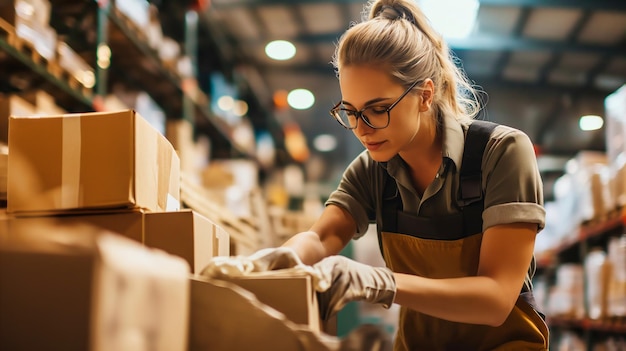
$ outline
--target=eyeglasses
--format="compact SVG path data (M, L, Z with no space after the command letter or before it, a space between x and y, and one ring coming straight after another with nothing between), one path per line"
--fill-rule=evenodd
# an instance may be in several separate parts
M351 130L357 128L358 119L361 118L365 124L374 129L382 129L388 127L390 120L390 112L415 86L422 81L416 81L393 103L389 107L381 106L367 106L358 111L342 107L342 102L340 102L331 109L330 112L331 116L345 128Z

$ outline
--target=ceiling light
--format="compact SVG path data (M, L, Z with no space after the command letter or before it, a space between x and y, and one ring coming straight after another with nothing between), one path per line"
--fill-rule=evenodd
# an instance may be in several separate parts
M335 136L328 134L321 134L316 137L313 141L313 146L314 144L315 149L321 152L327 152L331 151L335 149L337 145L337 141L335 137Z
M245 101L241 100L236 100L234 103L233 109L233 113L237 116L241 117L245 115L248 111L248 105Z
M219 108L223 111L229 111L233 109L235 103L234 99L230 96L225 95L223 96L222 96L217 100L217 104Z
M479 6L478 0L420 0L420 4L422 9L434 27L440 34L446 38L459 39L467 37L471 32L474 27Z
M579 118L579 126L581 130L586 131L591 131L601 129L604 123L603 118L597 115L586 115Z
M312 92L306 89L295 89L290 91L287 97L288 104L295 109L301 110L305 110L311 107L315 103L315 98Z
M296 48L291 42L283 40L276 40L271 42L266 45L265 50L267 56L275 60L286 60L290 59L294 56L296 52Z

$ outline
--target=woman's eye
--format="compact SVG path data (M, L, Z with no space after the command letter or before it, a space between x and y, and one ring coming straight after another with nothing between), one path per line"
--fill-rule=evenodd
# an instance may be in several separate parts
M373 106L375 107L370 107L366 110L370 111L375 114L382 114L387 112L387 107L385 106Z

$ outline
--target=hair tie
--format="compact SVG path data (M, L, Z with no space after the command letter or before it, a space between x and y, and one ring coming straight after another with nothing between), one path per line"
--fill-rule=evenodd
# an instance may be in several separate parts
M416 23L414 18L411 13L406 11L402 8L399 9L395 7L387 5L383 5L377 16L381 16L384 18L393 20L400 19L405 19L415 25Z

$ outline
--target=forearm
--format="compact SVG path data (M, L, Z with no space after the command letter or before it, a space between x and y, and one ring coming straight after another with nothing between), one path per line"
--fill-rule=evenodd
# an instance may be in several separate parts
M432 279L411 275L395 273L397 292L394 302L401 305L431 316L451 321L466 323L496 326L502 324L509 314L515 302L510 299L496 280L486 277L469 277L445 279Z
M350 214L337 206L328 205L316 223L311 227L309 231L298 233L285 242L283 245L292 248L299 256L303 263L311 265L328 256L338 254L352 238L355 232L356 226Z
M282 246L289 247L293 249L298 255L304 264L311 265L319 261L323 258L329 255L328 251L318 235L318 234L312 231L307 231L296 234L286 241Z

